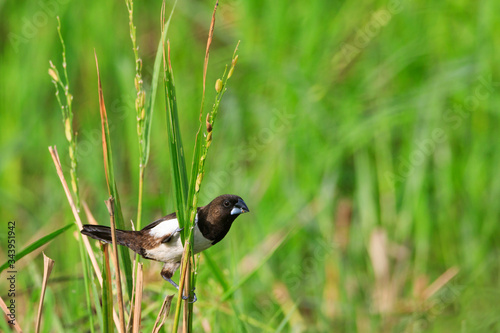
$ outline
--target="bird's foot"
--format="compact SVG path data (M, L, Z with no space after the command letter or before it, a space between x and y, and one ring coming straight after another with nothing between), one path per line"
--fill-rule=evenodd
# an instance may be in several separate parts
M190 301L187 302L189 303L193 303L197 301L197 297L195 293L194 294L195 287L191 292L193 296L193 299ZM189 298L189 296L184 296L183 294L182 299L185 300L189 300L190 296Z
M164 279L171 283L177 290L179 290L179 286L170 278L168 278L164 276ZM189 301L189 303L193 303L197 301L197 297L194 291L197 288L193 288L193 290L191 291L193 295L193 300L191 301ZM182 299L187 300L189 299L189 297L184 295L183 294Z

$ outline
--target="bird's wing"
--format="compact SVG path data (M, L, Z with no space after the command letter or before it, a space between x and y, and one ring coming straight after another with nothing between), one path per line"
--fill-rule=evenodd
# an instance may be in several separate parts
M151 223L143 228L142 230L146 230L151 229L155 227L162 222L174 219L177 221L176 218L176 213L174 212L159 219Z
M150 236L151 240L155 240L161 242L168 242L179 230L178 220L175 218L161 221L157 225L150 229L141 231L144 236Z

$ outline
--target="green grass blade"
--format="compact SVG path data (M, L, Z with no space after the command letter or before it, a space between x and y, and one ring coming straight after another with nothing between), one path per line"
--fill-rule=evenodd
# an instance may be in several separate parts
M76 224L71 223L43 237L29 245L17 254L14 259L16 262L25 256L29 254L35 250L49 242ZM9 260L0 267L0 274L4 270L9 267Z
M170 58L170 46L167 40L168 54L168 64L167 66L165 51L163 52L165 96L166 104L167 128L172 171L174 183L178 223L181 230L181 240L184 245L187 237L192 238L192 228L186 228L187 220L187 205L186 205L188 190L188 181L183 148L180 133L178 119L176 97ZM177 332L181 303L181 295L184 288L185 276L185 269L183 269L181 275L179 286L179 296L176 305L173 328L173 332ZM181 267L187 267L186 264L189 259L190 250L186 246ZM192 240L190 243L192 248Z
M109 128L104 100L97 59L97 55L95 54L96 65L98 78L98 87L100 111L101 116L102 134L102 140L104 160L104 164L107 184L109 195L115 199L115 221L117 229L125 229L124 221L118 192L114 176L113 165L112 152L110 140ZM129 254L129 250L125 247L119 247L120 256L121 262L125 276L126 288L130 300L132 297L132 287L133 283L132 278L132 265Z
M166 62L165 53L163 58L164 62L164 75L165 97L167 109L166 111L167 121L167 129L171 164L173 175L176 203L179 225L182 229L186 223L186 204L188 188L188 183L184 152L179 126L175 87L170 59L170 47L167 40L168 50L168 66ZM183 243L188 232L185 228L181 233L181 237Z
M106 243L104 246L103 244L104 260L102 274L103 285L102 288L102 304L103 312L104 328L104 332L113 332L113 300L111 280L110 266L109 261L109 247Z

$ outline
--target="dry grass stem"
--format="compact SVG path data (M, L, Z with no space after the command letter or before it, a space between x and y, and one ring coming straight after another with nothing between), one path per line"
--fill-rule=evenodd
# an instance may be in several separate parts
M78 211L72 197L68 186L63 173L56 147L49 147L49 151L52 157L58 175L61 181L64 190L73 213L76 223L80 231L84 228L80 218ZM82 237L84 244L99 282L102 288L102 274L88 239L87 237Z
M165 321L165 320L169 313L172 300L174 296L174 294L170 295L167 295L164 300L160 309L160 311L157 317L153 328L152 333L158 333L163 325Z
M40 298L37 317L36 324L35 332L37 333L40 331L42 314L43 308L43 303L45 295L47 285L48 281L49 278L54 265L54 261L43 253L44 261L44 272L42 284L42 288Z
M0 296L0 307L4 312L6 316L10 314L10 312L2 298ZM22 333L23 331L19 325L17 320L15 320L14 323L14 325L10 325L10 327L13 327L18 333Z
M68 200L77 224L80 231L83 227L80 217L73 200L64 176L57 151L56 146L52 147L48 147L53 160L57 172L60 179ZM81 237L90 259L97 278L101 287L103 286L102 274L94 254L88 239L87 237ZM118 324L119 320L117 315L113 309L113 317L116 325L119 326Z
M456 267L452 267L447 270L440 276L429 286L427 287L423 293L423 297L425 301L426 300L430 298L445 285L454 277L459 273L459 269Z
M141 322L141 308L143 288L143 264L139 263L137 267L137 271L135 287L135 301L133 309L133 333L139 333Z

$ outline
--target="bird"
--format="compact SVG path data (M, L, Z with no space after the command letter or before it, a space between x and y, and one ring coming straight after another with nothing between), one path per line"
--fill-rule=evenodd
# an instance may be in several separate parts
M161 276L178 290L179 286L171 278L180 266L184 248L180 236L182 230L179 226L176 211L150 223L139 231L115 230L117 244L127 247L146 259L163 262L164 266L161 271ZM249 208L240 196L225 194L217 197L205 206L197 208L197 213L195 217L193 249L194 255L205 250L221 241L227 234L236 218L241 214L249 212ZM81 230L81 234L106 243L112 243L111 228L106 226L85 224ZM192 302L197 300L195 293Z

